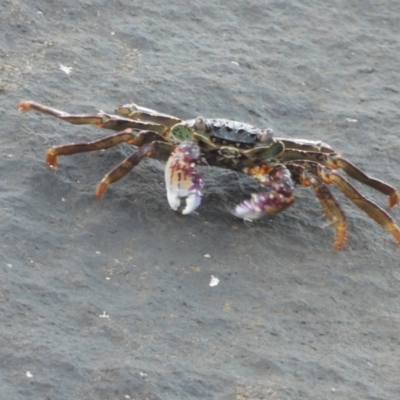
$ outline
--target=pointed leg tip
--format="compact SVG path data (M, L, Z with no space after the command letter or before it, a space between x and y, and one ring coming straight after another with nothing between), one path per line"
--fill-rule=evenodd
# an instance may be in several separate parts
M26 112L30 111L32 107L31 106L32 102L30 101L20 101L17 106L17 109L22 112Z
M99 200L103 197L106 190L108 186L108 183L104 181L101 181L97 187L95 193L98 200L99 198Z
M400 196L398 192L396 190L394 193L389 196L389 208L393 208L393 207L397 206L400 201Z
M57 168L58 162L58 156L54 153L53 149L49 149L46 155L45 159L47 164L51 167L55 169Z
M348 236L346 227L343 227L339 229L338 230L335 237L334 248L335 250L339 250L342 249L347 241L347 236Z
M344 247L345 243L345 241L339 240L336 239L334 245L334 250L340 250Z
M399 246L400 246L400 230L398 226L396 225L395 224L391 230L391 232L396 241Z

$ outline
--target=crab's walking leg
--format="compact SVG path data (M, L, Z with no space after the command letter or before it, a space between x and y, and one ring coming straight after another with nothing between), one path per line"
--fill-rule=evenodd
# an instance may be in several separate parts
M196 165L207 165L201 154L199 146L193 141L188 140L183 142L175 148L168 160L165 170L165 177L167 196L170 207L174 210L178 209L181 202L181 198L186 198L186 205L181 214L188 214L197 209L201 202L202 196L202 180L200 174L195 170Z
M235 207L234 215L240 218L247 219L256 219L268 214L273 214L282 211L292 204L294 200L294 184L289 171L283 164L277 164L274 166L263 165L258 167L245 168L244 172L252 176L260 182L268 191L266 192L253 194L250 199L246 200Z
M400 200L400 196L397 190L390 185L375 178L369 176L347 160L334 153L329 154L311 151L307 151L287 149L281 158L285 161L308 160L317 162L333 169L342 169L351 177L368 186L369 186L382 193L389 196L389 208L396 206Z
M398 191L394 188L386 183L379 180L371 177L367 175L347 160L340 157L334 156L329 159L333 162L329 166L335 169L340 168L344 170L349 176L359 181L364 184L369 186L384 194L389 196L389 208L392 208L399 204L400 198Z
M120 179L124 176L144 158L147 157L155 158L166 161L174 146L166 142L158 141L149 143L145 144L139 148L132 154L123 161L108 173L104 177L98 185L96 189L96 195L100 200L109 185Z
M308 161L299 161L301 160L295 162L296 165L303 165L306 169L322 179L322 181L328 184L335 184L347 198L351 200L356 205L385 229L391 232L397 243L400 245L400 230L391 216L387 212L364 196L342 176L332 169L328 167L323 166L316 162Z
M326 215L336 230L334 245L334 249L338 250L342 248L346 242L347 238L347 224L345 215L340 206L329 190L320 178L309 172L304 167L297 165L288 163L287 167L288 167L297 183L307 186L311 186L321 204Z
M149 143L153 141L165 141L164 138L155 132L151 131L136 131L129 128L119 133L94 141L85 143L75 143L57 146L50 148L46 154L46 161L51 167L56 168L58 161L58 156L63 155L70 155L83 152L96 151L109 148L117 145L121 143L126 143L137 146L141 146L146 143Z
M156 123L164 126L170 128L176 124L182 122L182 120L167 114L164 114L154 110L140 106L134 103L130 103L116 108L114 111L116 114L121 116L136 120L142 120Z
M33 110L50 115L67 122L76 125L91 124L102 128L120 131L127 128L132 128L140 130L149 130L157 132L161 134L165 134L166 128L160 124L134 120L117 115L107 114L103 112L100 112L96 114L71 114L31 101L20 101L17 107L23 112L27 112Z

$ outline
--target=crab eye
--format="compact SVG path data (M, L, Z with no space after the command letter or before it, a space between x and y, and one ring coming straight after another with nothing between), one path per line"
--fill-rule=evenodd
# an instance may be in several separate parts
M263 143L268 141L272 139L273 137L274 132L273 131L271 128L267 128L258 135L258 137L259 141Z
M195 119L194 128L197 130L201 131L205 131L206 127L206 119L200 116Z

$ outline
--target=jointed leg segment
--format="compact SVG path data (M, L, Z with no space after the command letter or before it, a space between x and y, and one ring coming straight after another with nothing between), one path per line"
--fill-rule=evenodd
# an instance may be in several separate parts
M398 244L400 244L400 230L391 216L387 212L364 196L342 176L332 169L312 161L299 160L293 163L288 163L287 165L290 170L294 171L301 166L318 178L323 182L327 184L335 184L344 195L385 229L391 232Z
M113 183L120 179L124 176L144 158L149 157L163 160L167 160L173 148L172 145L165 142L151 142L139 147L137 150L109 172L104 177L96 188L96 196L100 199L103 195L109 184Z
M107 114L101 111L96 114L71 114L37 103L30 101L21 101L18 105L18 109L24 112L34 110L42 113L47 114L67 122L76 125L92 124L102 128L109 129L117 131L121 131L127 128L131 128L139 130L150 130L161 134L165 134L166 130L165 126L158 123L141 121L135 120L117 115Z
M49 149L46 154L46 162L52 167L57 167L58 156L63 155L69 155L83 152L96 151L109 148L117 145L121 143L125 143L137 146L141 146L146 143L149 143L153 141L166 141L163 137L155 132L151 131L136 131L129 128L123 131L92 142L71 144L56 146Z
M336 233L334 247L337 250L343 247L347 239L347 224L345 215L339 204L333 196L328 188L320 178L302 166L290 164L287 166L292 173L297 183L307 186L311 186L321 204L326 215L336 229Z
M395 207L400 201L400 196L396 189L386 183L367 175L353 164L335 153L324 153L312 151L295 150L291 149L286 149L281 158L285 161L292 161L297 163L298 160L312 161L335 170L337 169L341 169L347 173L350 177L388 196L389 196L389 208Z

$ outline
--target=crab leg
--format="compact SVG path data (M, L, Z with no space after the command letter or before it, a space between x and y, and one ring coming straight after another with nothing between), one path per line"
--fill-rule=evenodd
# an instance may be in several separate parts
M26 112L33 110L56 117L69 123L76 125L90 124L95 125L101 128L109 129L117 131L123 130L127 128L132 128L140 130L150 130L161 134L165 134L166 130L165 126L155 123L134 120L116 115L111 114L107 114L101 111L96 114L71 114L31 101L21 101L17 106L22 112Z
M317 141L304 139L296 139L282 138L280 137L275 139L284 144L286 150L296 150L316 152L323 153L335 153L331 146L321 141Z
M109 172L103 178L96 188L96 195L100 200L109 185L120 179L124 176L144 158L147 157L156 158L160 160L166 160L170 154L174 146L166 142L158 141L153 141L140 147L132 154Z
M183 121L182 120L167 114L164 114L154 110L140 106L134 103L130 103L116 108L114 111L116 114L130 119L147 121L157 123L169 128Z
M350 162L334 153L329 154L311 151L304 151L300 150L286 149L282 157L281 157L283 161L287 161L308 160L317 162L333 169L342 169L351 177L368 186L384 194L389 196L389 208L392 208L398 204L400 200L400 196L396 189L386 183L369 176L362 171Z
M299 160L294 163L290 163L286 164L291 171L295 166L300 165L304 166L309 171L320 178L324 182L328 184L335 184L343 194L362 210L384 228L392 234L398 244L400 245L400 230L391 216L385 211L364 196L342 176L329 167L326 167L316 162L310 161L303 161Z
M82 143L75 143L51 147L46 154L46 161L51 167L56 168L58 161L58 156L63 155L69 155L84 152L95 151L109 148L117 145L121 143L126 143L137 146L141 146L146 143L154 141L165 141L164 138L155 132L151 131L136 131L129 128L123 131L92 142Z
M386 183L371 177L367 175L347 160L336 156L334 156L329 159L333 162L329 166L335 169L340 168L344 170L349 176L357 180L362 183L371 187L384 194L389 196L389 209L394 207L400 202L400 197L398 191L394 188Z
M268 214L274 214L284 210L294 202L294 184L289 171L283 164L277 164L271 167L267 165L263 165L259 167L245 168L244 172L252 176L263 184L264 188L270 189L266 192L253 194L250 199L248 199L236 206L234 213L235 217L246 219L256 219Z
M165 177L167 196L170 207L175 211L179 208L181 201L180 199L186 197L186 205L181 214L188 214L197 209L201 202L202 196L202 180L200 175L195 169L195 165L208 165L201 155L199 146L193 141L188 140L183 142L175 148L168 160L165 170Z
M334 249L337 250L341 249L347 241L347 224L345 215L339 204L333 196L328 188L321 179L308 171L304 167L290 163L287 165L297 183L307 186L311 186L313 189L326 215L336 230L334 245Z

